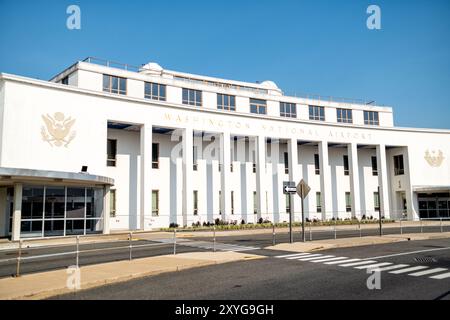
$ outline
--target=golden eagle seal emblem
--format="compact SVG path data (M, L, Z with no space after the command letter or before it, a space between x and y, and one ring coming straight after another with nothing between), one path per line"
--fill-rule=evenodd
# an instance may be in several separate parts
M435 167L440 167L444 159L443 152L440 150L437 151L439 152L434 151L434 150L430 152L431 151L427 150L424 157L430 166Z
M48 114L42 116L43 121L46 125L41 127L41 131L42 139L47 142L52 146L60 147L62 146L67 147L70 143L76 136L76 131L71 130L76 120L69 117L66 118L64 114L60 112L57 112L52 116Z

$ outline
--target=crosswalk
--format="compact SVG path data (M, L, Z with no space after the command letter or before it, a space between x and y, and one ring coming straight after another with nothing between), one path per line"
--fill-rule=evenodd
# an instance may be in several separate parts
M375 260L344 257L339 257L332 255L327 255L315 253L300 253L280 255L274 257L281 259L303 261L301 262L321 263L328 265L336 265L345 268L353 268L357 270L373 270L383 272L387 272L391 274L405 274L414 277L419 277L426 276L431 279L441 280L450 278L450 271L446 268L435 268L427 266L413 266L406 264L395 264L391 262L382 262Z
M177 245L203 249L209 250L213 250L215 248L216 251L226 251L239 252L255 250L259 250L259 247L228 244L220 243L216 243L209 241L201 241L186 239L177 239L176 241ZM163 243L168 243L173 244L175 240L171 239L160 239L155 241Z

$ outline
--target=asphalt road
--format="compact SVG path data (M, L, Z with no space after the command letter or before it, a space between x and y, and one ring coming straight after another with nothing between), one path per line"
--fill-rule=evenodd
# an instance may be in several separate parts
M294 299L381 299L385 300L404 299L450 300L450 278L440 279L432 279L433 274L418 276L409 275L418 271L396 274L387 271L381 272L380 289L369 290L367 286L368 272L364 269L360 269L322 262L304 261L275 257L290 253L265 250L259 250L258 253L268 256L263 259L217 265L152 276L55 297L52 299L184 299L205 300ZM319 252L323 256L343 257L375 260L379 263L395 265L406 264L412 268L421 267L425 270L441 268L450 269L450 242L447 238L439 240L413 241L370 246L334 249Z
M66 268L76 263L75 245L65 245L48 248L31 248L22 250L22 260L20 266L20 274L24 274ZM128 241L110 242L80 245L79 266L129 259ZM250 251L255 248L262 248L272 245L273 238L271 233L233 236L222 236L217 231L216 244L216 250L234 250L241 251L240 248ZM172 254L174 248L170 238L163 243L157 241L145 240L133 241L133 246L145 245L147 247L133 248L132 257L136 258ZM190 237L188 243L178 239L177 252L211 251L213 240L211 232L211 237ZM16 274L17 262L16 263L17 250L0 251L0 278L9 277ZM329 231L314 231L310 234L307 228L306 239L318 240L334 238L333 228L329 227ZM337 238L360 237L360 232L355 225L352 229L338 230L336 234ZM289 233L276 233L275 239L276 243L285 243L289 241ZM378 235L379 230L375 227L371 229L365 229L361 230L361 236ZM400 234L400 228L384 228L383 235ZM403 233L419 233L423 230L419 227L411 227L403 229ZM440 228L434 227L424 227L423 232L438 232ZM301 241L301 233L297 231L294 235L294 241ZM251 253L261 254L261 250L256 250ZM183 238L183 233L179 233L179 237ZM234 248L227 245L234 245L239 247ZM448 225L444 231L448 231ZM54 254L68 253L63 255Z

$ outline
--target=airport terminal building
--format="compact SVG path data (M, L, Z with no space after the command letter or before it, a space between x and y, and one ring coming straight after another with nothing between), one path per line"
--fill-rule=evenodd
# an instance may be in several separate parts
M260 219L281 222L290 220L288 213L292 206L295 221L300 219L300 198L296 196L291 204L282 189L284 181L307 181L311 190L305 202L306 218L320 220L376 217L381 216L393 219L450 218L450 130L402 128L394 126L393 109L370 102L312 96L296 97L287 95L271 81L256 83L234 81L167 70L153 62L138 68L91 58L74 64L48 81L0 73L0 237L23 238L80 235L94 233L108 233L115 230L150 230L177 224L181 226L220 220L257 223Z

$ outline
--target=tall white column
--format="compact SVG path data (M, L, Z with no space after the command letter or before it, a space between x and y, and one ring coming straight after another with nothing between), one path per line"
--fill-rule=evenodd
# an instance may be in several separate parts
M359 178L358 156L357 145L356 143L351 143L347 145L349 166L350 176L350 181L352 208L352 217L357 217L361 215L360 189Z
M256 152L257 164L256 168L257 200L257 205L258 219L262 217L262 216L265 211L265 207L266 201L265 202L266 191L265 193L266 187L265 188L266 180L265 178L266 174L266 136L257 136L256 139Z
M145 230L151 229L152 203L152 182L151 178L152 164L152 124L146 124L141 126L140 133L140 229Z
M412 187L411 176L411 169L409 158L409 152L408 147L403 147L404 153L403 151L404 165L404 173L406 182L405 189L406 203L408 219L416 221L420 219L419 212L417 207L418 203L413 191Z
M230 159L230 132L225 132L220 135L220 152L221 174L221 193L220 206L222 214L222 219L226 222L227 216L231 214L231 199L230 176L231 172L230 168L231 164Z
M376 152L377 166L379 189L379 193L380 209L381 215L387 218L391 217L390 216L389 203L388 178L389 173L387 169L386 150L385 145L376 145Z
M332 183L331 176L331 172L329 164L328 149L328 141L322 141L318 143L319 154L320 170L321 198L322 216L322 220L330 219L332 215L332 191L331 187Z
M5 188L0 188L0 237L4 237L7 236L8 230L7 231L7 226L9 226L9 222L7 219L7 215L9 219L9 214L6 209L7 193L7 189Z
M192 178L193 174L193 128L184 128L182 136L182 142L183 164L183 200L182 207L183 221L183 225L187 226L189 221L189 217L193 217L193 190L192 186L194 182Z
M103 215L103 234L109 234L110 232L110 186L105 186L104 189L104 196Z
M12 232L12 241L16 241L20 240L21 226L21 219L22 201L23 185L21 184L15 184L14 187L14 194L13 211Z
M298 147L296 138L292 138L288 140L288 152L289 180L294 181L297 185L300 181L300 172L298 164ZM300 197L295 195L291 197L293 200L291 204L293 208L294 215L301 213L301 204Z

